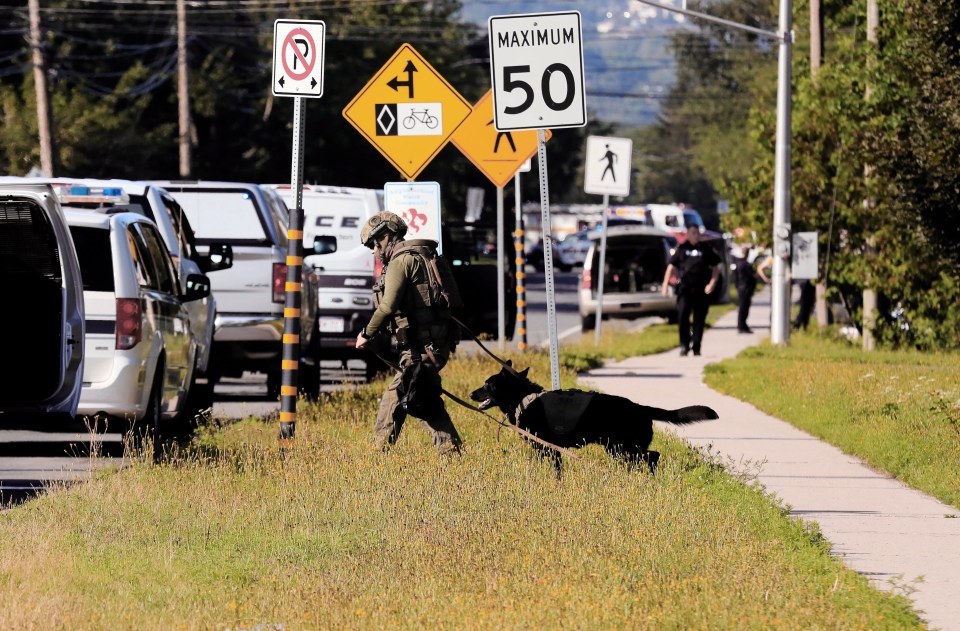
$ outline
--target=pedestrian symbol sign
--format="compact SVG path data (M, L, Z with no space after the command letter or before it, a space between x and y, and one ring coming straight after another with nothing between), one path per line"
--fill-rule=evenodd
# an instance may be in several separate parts
M308 21L276 20L274 27L274 48L272 92L277 96L321 97L323 92L323 62L325 39L325 23L321 21Z
M409 180L413 180L449 141L450 137L472 111L469 103L409 44L403 44L393 56L361 90L343 110L344 117L389 161Z
M588 136L585 156L584 189L586 193L622 197L628 196L630 191L632 156L632 140L623 138Z
M512 131L499 131L495 128L492 95L492 91L488 91L474 106L471 114L456 131L451 140L471 162L498 187L502 188L513 178L515 174L538 150L536 130ZM551 130L546 130L547 140L552 136Z

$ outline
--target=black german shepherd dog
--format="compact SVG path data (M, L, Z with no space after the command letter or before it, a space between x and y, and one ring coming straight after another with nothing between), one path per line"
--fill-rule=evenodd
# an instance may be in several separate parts
M657 420L679 425L719 418L714 410L705 406L692 406L671 410L640 405L620 396L576 390L547 391L527 378L528 368L520 372L504 367L470 395L482 411L495 406L506 414L511 423L545 441L564 448L577 448L590 444L600 444L613 456L633 465L645 462L654 474L660 453L648 450L653 437L652 421ZM529 440L542 457L551 458L558 477L562 474L562 456L559 452Z

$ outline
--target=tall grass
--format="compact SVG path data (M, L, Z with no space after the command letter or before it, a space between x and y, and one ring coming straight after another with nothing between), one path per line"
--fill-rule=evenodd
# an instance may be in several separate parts
M664 454L656 477L614 463L599 449L585 448L560 481L516 436L504 432L498 439L493 422L463 408L447 405L466 442L463 456L445 460L436 455L425 433L412 422L391 454L373 451L370 431L382 383L329 395L315 405L301 404L295 441L281 450L276 424L256 420L202 428L195 441L157 466L144 457L127 469L74 488L60 490L0 514L0 627L22 629L167 629L282 628L286 629L461 628L898 629L922 627L904 597L879 592L831 557L819 533L790 518L762 492L730 476L674 439L658 435L653 446ZM453 361L444 372L446 388L463 397L498 366L476 356ZM548 380L547 357L542 353L511 357L541 383ZM573 385L575 374L564 372L563 384Z
M711 387L749 402L768 413L812 433L946 503L960 508L960 355L895 351L865 353L847 343L811 334L794 334L788 347L775 347L767 344L744 351L737 357L706 368L706 381Z

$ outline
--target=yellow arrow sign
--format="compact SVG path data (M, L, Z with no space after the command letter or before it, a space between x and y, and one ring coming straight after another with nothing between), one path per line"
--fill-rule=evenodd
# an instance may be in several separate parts
M413 180L447 143L450 137L471 112L470 104L409 44L403 44L393 56L375 75L343 110L344 117L389 161L409 180Z
M537 132L533 130L506 132L500 132L495 129L492 91L488 91L474 106L472 112L454 134L451 140L466 157L498 187L504 187L513 177L522 164L537 152ZM553 133L548 129L545 136L549 140Z

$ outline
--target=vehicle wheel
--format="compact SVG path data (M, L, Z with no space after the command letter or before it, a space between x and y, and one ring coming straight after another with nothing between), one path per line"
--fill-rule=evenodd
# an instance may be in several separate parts
M161 422L163 367L162 362L158 367L149 396L147 408L143 418L133 422L130 432L131 436L131 446L140 447L148 436L152 436L154 447L155 460L160 451L161 432L162 426Z
M299 365L298 378L298 391L309 401L315 401L319 398L320 392L320 370L318 364L309 364L301 361Z
M672 325L678 324L679 320L678 313L675 311L667 314L667 322Z
M189 390L186 403L177 421L176 426L177 433L189 437L202 421L203 412L213 407L213 384L208 377L200 380L195 364L192 383Z
M280 397L282 378L282 371L271 371L267 373L267 397L272 400L276 400Z
M594 314L587 315L581 316L581 328L583 332L593 330L596 328L596 315Z

